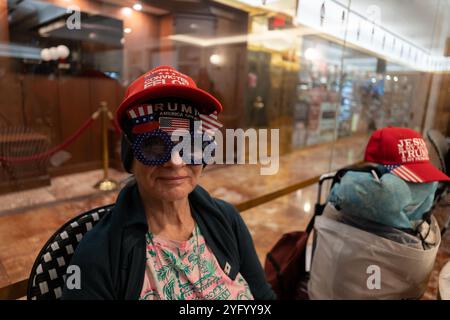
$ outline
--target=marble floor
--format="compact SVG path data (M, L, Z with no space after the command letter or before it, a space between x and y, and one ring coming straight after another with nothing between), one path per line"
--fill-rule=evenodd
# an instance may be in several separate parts
M31 267L38 252L46 241L60 225L82 212L98 206L114 203L118 191L100 192L91 187L102 177L102 172L97 170L85 173L52 179L52 186L0 196L0 283L0 288L4 287L27 278ZM294 152L281 158L278 173L272 176L259 175L259 165L242 165L207 167L201 179L201 184L213 195L235 204L276 191L288 185L300 182L337 168L362 160L363 152L367 137L355 137L338 141L332 152L330 145L316 146ZM312 185L253 208L243 211L242 215L252 235L259 258L263 264L266 254L283 233L304 229L313 211L317 195L317 185ZM444 262L450 260L450 231L442 243L429 289L423 299L436 299L437 275ZM122 183L128 178L128 174L111 170L111 177Z

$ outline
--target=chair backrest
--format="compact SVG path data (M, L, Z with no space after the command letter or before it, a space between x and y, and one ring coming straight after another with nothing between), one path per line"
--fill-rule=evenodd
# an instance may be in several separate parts
M56 231L45 244L39 253L34 263L28 281L27 300L55 300L61 297L66 277L66 270L77 247L83 236L97 224L101 218L110 212L114 206L114 203L106 206L101 207L90 210L79 215L67 222Z

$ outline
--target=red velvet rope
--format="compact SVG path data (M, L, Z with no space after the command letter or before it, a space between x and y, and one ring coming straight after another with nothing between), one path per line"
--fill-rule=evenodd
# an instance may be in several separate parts
M29 156L17 157L0 157L0 161L3 162L15 163L26 162L47 158L59 151L65 148L75 141L79 136L93 124L96 117L91 116L82 126L62 143L44 152L37 154Z
M111 121L113 125L114 129L117 134L120 134L122 130L121 129L117 123L113 118Z

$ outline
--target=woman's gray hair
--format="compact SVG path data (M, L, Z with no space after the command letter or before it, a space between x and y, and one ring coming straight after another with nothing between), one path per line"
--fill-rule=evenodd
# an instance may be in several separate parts
M133 159L134 157L132 148L129 141L128 140L124 134L122 134L121 141L121 160L124 168L128 173L132 173L131 168L132 170Z

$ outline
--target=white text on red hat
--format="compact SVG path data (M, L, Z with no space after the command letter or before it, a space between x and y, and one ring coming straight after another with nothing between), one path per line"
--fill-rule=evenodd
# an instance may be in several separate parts
M189 81L179 73L166 69L161 69L156 71L149 74L144 77L144 89L154 86L159 85L164 85L168 84L177 85L184 85L189 86Z
M400 139L398 143L398 150L401 157L403 163L409 162L428 161L429 157L427 148L426 144L424 140L420 138L410 138L408 139Z

